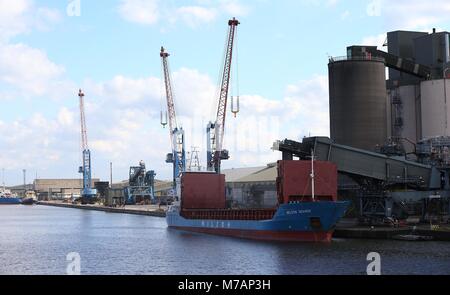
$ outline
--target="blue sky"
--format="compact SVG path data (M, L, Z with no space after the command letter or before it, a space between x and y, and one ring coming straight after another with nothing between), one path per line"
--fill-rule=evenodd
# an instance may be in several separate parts
M144 25L125 21L121 18L117 8L119 1L98 0L94 1L81 1L81 17L63 17L60 23L48 31L19 35L12 40L26 43L34 47L44 49L52 61L65 67L72 80L80 83L87 78L98 80L108 80L118 73L132 77L160 74L159 60L153 57L162 43L174 54L174 67L195 68L212 76L216 76L222 55L227 21L231 15L220 11L214 21L209 23L200 23L193 28L183 23L172 25L162 18L155 25ZM378 34L383 32L381 19L366 16L366 7L368 1L347 1L348 3L327 4L327 1L242 1L246 11L240 18L242 24L239 29L240 72L242 91L251 93L258 90L269 96L281 95L286 84L310 77L311 73L326 74L327 53L333 55L343 55L347 44L360 42L365 36ZM67 1L52 1L37 1L41 5L64 11ZM197 1L160 1L169 6L178 6L195 5ZM348 11L352 15L344 19L343 15ZM270 86L266 83L270 79Z
M95 176L108 180L110 160L114 163L114 181L126 179L129 167L142 159L164 179L170 178L170 167L164 163L164 156L169 150L169 134L158 124L161 105L161 70L158 48L163 44L171 54L170 63L173 74L178 115L188 134L188 144L204 150L204 122L211 120L219 69L221 65L228 18L235 16L241 21L238 31L238 47L239 84L242 108L238 120L229 117L225 144L229 143L233 158L224 167L238 167L263 165L280 157L269 149L272 141L288 137L298 139L305 135L328 135L328 114L327 65L328 55L337 56L344 55L346 46L354 44L382 45L387 31L400 29L430 31L434 26L441 30L449 27L448 15L450 8L446 1L438 1L431 7L422 1L350 0L279 0L228 1L214 0L167 1L147 0L66 0L20 0L14 1L0 0L0 167L6 169L7 184L22 183L21 170L27 168L30 180L37 173L40 178L79 177L76 172L80 158L77 89L81 87L86 91L88 135L93 155L93 171ZM70 16L66 7L80 3L80 15Z

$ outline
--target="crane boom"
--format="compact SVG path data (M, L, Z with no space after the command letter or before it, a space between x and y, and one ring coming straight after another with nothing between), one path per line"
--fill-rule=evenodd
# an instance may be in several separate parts
M81 193L82 198L83 202L87 202L96 195L97 191L92 188L91 167L91 156L90 151L88 147L87 135L87 131L85 118L84 103L84 92L80 89L78 94L79 98L80 112L81 136L82 158L82 166L79 167L79 173L83 173L83 187Z
M174 187L177 191L177 195L180 195L178 182L179 183L181 175L185 171L186 165L185 147L184 136L184 131L181 127L179 128L177 124L173 92L168 60L170 54L165 51L164 47L161 47L160 55L164 74L164 81L166 93L167 105L168 119L172 152L167 155L166 162L169 163L173 163L173 179Z
M209 122L207 129L208 138L207 147L208 151L207 154L208 170L220 173L220 164L221 160L228 159L228 151L223 150L223 142L225 126L227 105L230 81L232 60L236 29L240 22L234 18L228 21L229 28L227 37L227 41L224 65L221 81L220 92L218 103L216 119L214 123Z
M78 93L79 99L80 114L81 132L81 144L82 150L86 150L88 149L87 132L85 119L84 104L84 94L80 88L79 93L79 95Z
M172 84L169 67L168 58L171 55L165 51L164 47L161 47L160 57L161 57L162 66L164 74L164 80L167 102L167 106L170 136L171 138L171 142L173 145L173 130L177 129L176 113L174 104L174 100L172 88Z
M228 26L229 24L228 40L223 73L218 106L216 121L217 124L219 124L218 129L218 134L216 147L217 151L221 151L222 149L223 140L225 124L227 103L228 97L229 87L230 81L233 52L234 42L236 27L240 24L239 21L234 18L228 22Z

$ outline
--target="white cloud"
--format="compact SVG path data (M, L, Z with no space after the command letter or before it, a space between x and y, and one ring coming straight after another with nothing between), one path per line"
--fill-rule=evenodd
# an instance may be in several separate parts
M177 17L189 26L192 27L196 27L203 23L210 23L216 19L216 13L215 9L207 8L199 6L184 6L177 9L176 12Z
M34 29L41 30L48 30L62 19L60 12L56 9L38 6L31 0L18 0L14 1L0 0L0 81L2 88L0 99L10 99L17 95L34 96L40 96L46 94L52 96L56 89L65 87L66 82L59 79L64 72L64 68L50 61L45 52L22 43L14 44L10 43L10 38L20 34L29 33ZM4 91L8 88L14 87L17 91Z
M62 126L71 127L73 126L75 122L74 117L75 119L75 114L66 107L62 107L58 113L57 119L58 123Z
M224 145L230 152L232 159L224 163L225 168L261 165L275 161L281 157L279 153L271 151L272 144L276 140L287 138L298 140L305 136L329 136L328 78L317 75L309 79L287 86L285 96L279 99L271 99L258 95L247 95L241 96L241 111L236 119L229 116Z
M30 47L24 44L8 44L4 45L0 44L0 81L14 86L21 90L28 95L35 95L40 96L45 94L53 86L53 82L64 73L64 68L50 61L47 56L46 53L41 50Z
M329 110L328 87L328 76L315 75L311 79L301 81L295 85L288 86L285 107L291 111L286 114L286 120L297 123L295 127L300 137L311 135L328 136L329 134Z
M40 7L36 9L35 22L35 27L42 31L47 31L51 29L54 25L62 21L62 16L59 10L55 9L51 9L46 7Z
M377 46L379 50L381 50L385 51L388 49L382 45L386 42L387 36L386 32L381 34L373 36L368 36L363 38L361 45L376 46Z
M185 5L179 6L173 5L166 1L150 0L121 0L118 10L122 18L128 21L144 25L154 25L160 22L162 25L171 24L175 24L179 22L193 28L213 22L222 14L227 14L231 16L244 16L248 14L250 10L248 6L241 3L237 0L194 1L194 5Z
M134 79L125 77L121 75L118 75L108 82L97 85L100 92L96 92L102 95L108 93L110 98L114 99L122 105L135 105L136 103L140 103L146 100L146 103L156 103L160 98L160 90L161 84L160 79L154 77Z
M85 101L89 141L92 152L94 176L103 177L108 174L108 162L114 162L116 180L126 178L128 167L143 159L148 163L149 169L155 169L160 178L171 178L171 166L164 163L165 154L170 151L169 130L161 128L159 114L161 105L165 110L165 100L161 101L162 84L160 77L148 77L134 78L118 75L107 82L86 81L83 86L86 94ZM326 86L326 77L317 76L312 79L288 86L284 98L270 99L260 95L242 95L241 100L241 112L237 119L233 120L229 110L225 143L232 154L232 159L223 166L233 167L262 165L277 159L279 155L270 151L272 141L286 137L297 139L310 132L321 135L327 132L327 113ZM35 113L28 118L1 122L0 127L0 149L6 151L0 155L0 165L12 169L38 169L40 177L77 177L76 168L80 163L79 124L78 104L75 98L69 105L59 106L53 115ZM21 97L73 97L77 90L72 81L64 80L64 67L52 62L44 51L22 44L0 44L0 83L13 89ZM217 95L216 86L209 76L194 69L182 68L173 73L176 106L179 122L186 131L186 147L197 146L201 148L201 159L204 166L205 132L206 122L214 118ZM212 3L206 2L202 5L179 7L175 20L194 26L214 21L220 11L226 11L237 16L248 12L247 8L236 1L220 1ZM159 13L157 2L131 1L122 1L122 16L131 21L146 24L157 23ZM40 18L52 22L59 22L59 15L51 10L36 10ZM10 14L25 15L31 11L31 2L23 0ZM28 25L15 30L7 29L16 34L25 32L31 27ZM10 92L4 92L0 97L14 97ZM0 30L7 28L0 22ZM40 29L45 29L45 21Z
M29 33L32 29L45 30L50 29L52 25L56 24L62 20L59 10L46 7L37 7L33 0L16 0L12 1L8 0L0 0L0 41L7 41L12 37L24 33Z
M198 70L185 68L182 68L173 74L175 92L176 108L180 115L190 117L199 114L204 114L209 117L213 115L212 109L216 102L215 95L216 91L216 87L213 83L211 78L208 75L200 73Z
M336 6L338 4L339 0L327 0L326 5L326 6L331 7Z
M16 169L38 169L40 177L77 177L76 168L81 161L78 104L75 83L66 79L64 67L51 61L44 51L24 44L0 43L0 84L3 88L0 97L38 98L74 98L69 104L61 100L55 100L55 113L45 114L36 112L27 118L0 122L0 149L6 151L0 155L0 166ZM93 168L94 176L105 178L108 173L108 163L113 160L115 169L115 180L126 179L128 167L143 159L148 163L148 168L157 170L159 178L170 178L172 168L164 163L164 158L170 147L168 130L161 127L159 113L161 106L165 109L165 99L161 100L162 84L160 77L144 77L134 78L118 75L108 81L85 81L82 86L86 94L85 101L89 141L93 156ZM272 99L256 94L241 96L241 112L237 119L233 119L229 109L225 142L233 157L223 167L233 167L262 165L277 159L280 155L269 150L273 141L287 137L297 139L309 133L319 135L328 134L327 95L326 77L316 76L311 79L288 86L283 97ZM181 68L173 72L176 107L179 121L186 132L186 147L200 146L202 163L204 166L205 128L207 121L214 119L217 96L216 86L211 77L194 69ZM193 27L212 22L223 12L238 16L248 14L249 8L236 1L207 1L168 10L168 5L160 9L157 1L129 1L121 1L121 14L126 20L151 25L164 17L168 11L175 12L173 21L188 24ZM14 20L22 18L24 26L20 26L21 22L7 24L0 19L0 33L7 31L9 37L37 28L41 30L48 29L47 25L60 22L60 15L54 10L35 7L31 1L20 0L10 7L0 0L0 14L9 11L5 16L14 15Z
M219 10L223 11L231 16L239 17L241 16L245 16L250 12L250 8L236 0L222 0L219 6Z
M383 18L388 30L395 30L399 29L406 30L416 30L422 28L439 26L448 20L448 16L450 12L450 2L446 0L437 0L430 2L418 0L398 0L394 1L378 0L380 6L379 15Z
M55 120L47 119L42 113L35 113L25 120L20 119L0 125L0 134L2 139L0 142L0 148L4 151L0 155L0 164L10 170L14 169L33 168L46 169L53 163L58 162L61 158L70 159L70 154L67 154L67 146L65 145L67 138L63 128Z
M367 15L371 17L377 17L381 15L382 1L383 0L372 0L367 4L366 11Z
M153 25L158 21L160 17L160 13L158 9L158 0L121 0L118 9L120 14L125 20L145 25Z
M345 20L349 18L351 13L347 10L343 12L340 16L342 20Z
M27 0L18 0L14 1L6 0L0 0L0 38L5 39L23 32L27 31L28 27L28 23L24 17L25 13L30 9L31 2Z

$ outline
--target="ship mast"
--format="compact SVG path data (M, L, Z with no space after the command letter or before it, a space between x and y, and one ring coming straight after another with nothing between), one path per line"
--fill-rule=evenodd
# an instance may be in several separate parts
M311 152L311 175L310 173L311 180L312 198L313 203L315 200L315 182L314 177L315 179L314 164L314 149L312 149Z
M5 170L6 169L2 168L2 178L3 192L7 191L6 190L5 183L5 174L4 176L5 172Z

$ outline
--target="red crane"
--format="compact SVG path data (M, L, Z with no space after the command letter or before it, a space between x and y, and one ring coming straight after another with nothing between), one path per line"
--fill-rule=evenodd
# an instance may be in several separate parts
M218 103L216 119L214 123L210 122L207 127L207 167L209 171L215 171L216 173L220 173L220 168L221 160L225 160L229 158L227 150L223 150L223 141L224 135L227 105L231 73L231 69L236 29L240 22L234 18L228 22L229 29L228 32L227 43L224 66L221 83L220 92Z

